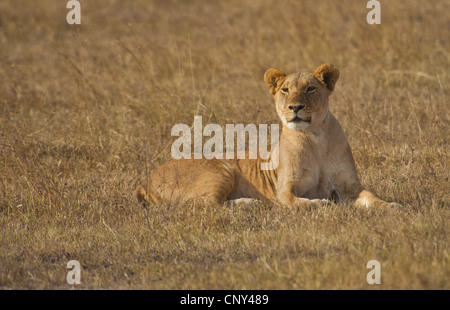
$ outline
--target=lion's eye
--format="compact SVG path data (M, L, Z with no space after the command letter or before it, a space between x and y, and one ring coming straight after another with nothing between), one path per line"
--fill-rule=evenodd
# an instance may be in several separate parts
M289 93L289 89L288 88L284 88L280 90L284 93Z
M311 93L316 91L318 89L316 87L312 86L311 86L307 88L306 92Z

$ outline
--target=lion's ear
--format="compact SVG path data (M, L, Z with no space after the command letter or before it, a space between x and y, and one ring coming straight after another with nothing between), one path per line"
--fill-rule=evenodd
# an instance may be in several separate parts
M335 84L337 81L339 77L339 70L335 68L332 64L323 64L316 69L313 74L319 81L320 82L331 92L334 90Z
M265 83L270 90L271 95L275 95L281 86L284 81L286 77L285 73L278 69L272 69L274 68L267 70L264 75L264 79Z

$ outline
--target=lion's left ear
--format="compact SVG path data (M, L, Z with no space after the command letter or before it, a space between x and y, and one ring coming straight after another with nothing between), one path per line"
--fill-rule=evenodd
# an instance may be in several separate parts
M272 68L267 70L264 75L264 80L267 87L269 88L272 95L275 96L279 89L283 83L286 77L286 74L280 70Z
M339 77L339 70L335 68L332 64L323 64L316 69L313 74L320 81L331 93L334 89L335 85Z

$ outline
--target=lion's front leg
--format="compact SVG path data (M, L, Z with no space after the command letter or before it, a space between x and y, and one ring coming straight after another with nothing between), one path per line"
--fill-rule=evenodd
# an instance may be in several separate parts
M328 204L333 202L327 199L312 199L297 197L291 192L285 192L283 193L279 193L278 198L277 196L278 199L281 203L290 207L296 206L303 207L315 207L320 206L324 204Z
M318 206L322 206L325 204L330 204L334 203L330 200L328 199L315 199L301 198L297 198L296 196L296 198L293 205L298 206L302 206L302 207L306 206L310 206L314 207Z
M260 203L261 201L262 200L251 198L238 198L240 199L227 200L225 203L232 206L246 205L250 205Z
M276 197L279 202L290 207L296 206L303 207L307 207L311 206L313 207L320 206L324 204L333 203L327 199L310 199L303 197L308 190L311 186L310 186L313 181L311 178L306 175L302 174L301 176L299 175L295 178L290 175L290 171L280 171L278 176L277 189L277 193Z
M383 201L377 197L371 192L367 190L363 189L359 194L356 199L354 203L356 206L368 208L376 207L389 209L395 207L400 207L401 205L396 203Z

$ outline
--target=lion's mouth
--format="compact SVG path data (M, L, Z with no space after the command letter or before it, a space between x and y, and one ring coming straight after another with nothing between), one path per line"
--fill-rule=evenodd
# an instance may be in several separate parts
M303 122L310 123L311 121L311 119L303 119L297 116L290 121L290 122L297 123Z

